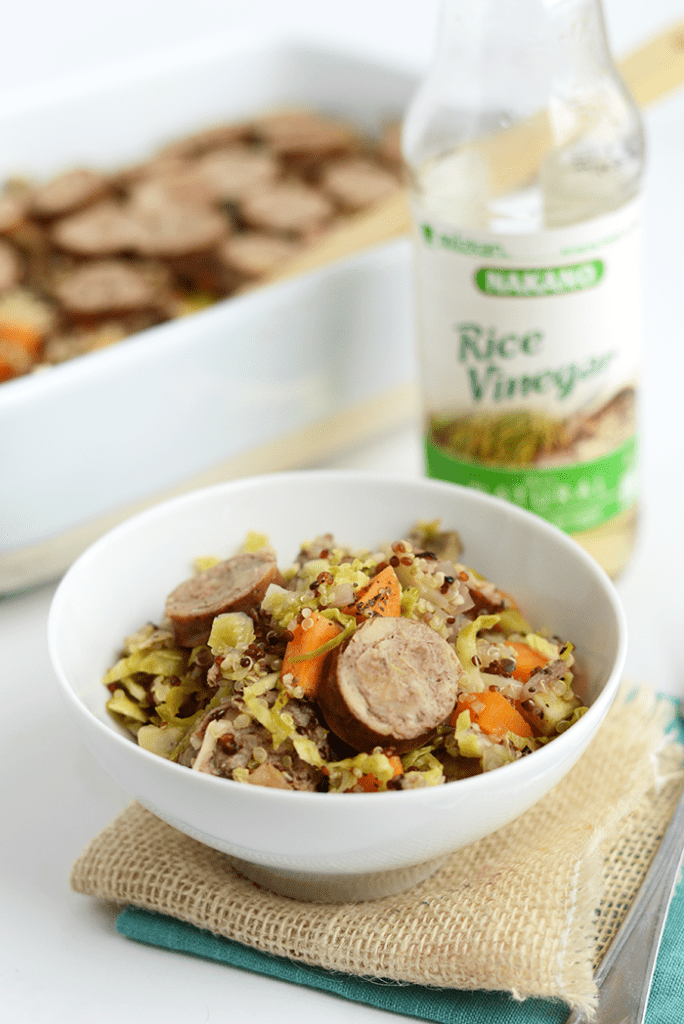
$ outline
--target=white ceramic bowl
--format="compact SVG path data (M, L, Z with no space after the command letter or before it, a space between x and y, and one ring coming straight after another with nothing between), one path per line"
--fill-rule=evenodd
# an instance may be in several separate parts
M159 817L194 838L226 853L245 875L283 894L323 900L368 898L404 889L434 871L446 854L483 837L521 815L565 776L595 735L616 694L625 657L626 623L613 584L588 554L557 529L514 506L478 492L436 481L374 477L363 473L313 472L258 476L190 493L136 515L95 542L70 568L56 591L49 617L49 647L53 665L76 727L94 756L127 792ZM118 729L106 712L102 675L117 656L124 637L147 621L160 619L167 593L190 574L194 558L204 555L230 556L251 528L269 535L284 565L294 559L301 541L330 530L340 542L370 546L402 536L417 519L441 519L444 527L457 529L465 545L464 561L514 595L531 621L575 642L589 681L584 698L590 709L571 729L532 755L483 775L429 789L368 794L328 794L279 790L246 785L195 772L143 750Z

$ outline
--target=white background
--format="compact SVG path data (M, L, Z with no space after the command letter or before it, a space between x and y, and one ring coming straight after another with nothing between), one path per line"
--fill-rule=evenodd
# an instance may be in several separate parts
M44 0L18 0L4 5L2 59L0 63L0 92L44 83L86 70L101 69L128 59L135 59L227 32L266 28L303 37L333 39L342 47L349 46L414 67L424 67L431 53L438 0L285 0L116 0L60 0L59 4ZM621 54L651 33L684 17L683 0L605 0L604 9L613 51Z
M67 728L46 653L45 624L52 586L0 601L0 678L3 718L0 857L0 1018L19 1024L133 1024L163 1021L167 1024L278 1020L285 1024L321 1018L326 1024L391 1023L395 1016L209 963L138 946L115 934L113 908L71 893L67 882L71 865L90 838L128 801ZM119 0L116 4L93 0L30 1L5 4L0 72L0 102L19 91L43 93L82 71L105 74L109 65L147 60L152 55L216 35L281 29L286 36L329 42L419 70L426 66L432 43L437 0L289 0ZM646 120L650 154L646 183L647 321L644 386L644 519L638 550L619 586L630 625L629 672L634 679L677 694L684 691L684 647L681 642L684 563L682 528L684 446L681 432L684 366L681 302L682 182L684 178L684 91L651 109ZM607 23L617 55L684 15L683 0L605 0ZM419 474L421 465L417 423L331 460L327 464Z

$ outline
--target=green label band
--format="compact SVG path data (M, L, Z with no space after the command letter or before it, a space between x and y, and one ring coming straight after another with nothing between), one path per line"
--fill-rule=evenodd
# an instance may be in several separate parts
M480 291L490 296L527 298L554 295L561 295L585 290L596 286L604 275L604 263L600 260L590 260L578 264L534 269L530 268L516 269L487 267L479 269L475 276L475 283Z
M610 454L588 462L553 468L505 468L464 461L446 453L435 445L428 436L425 441L426 463L429 476L474 488L505 499L539 515L569 533L582 532L599 526L623 512L636 501L636 476L639 448L635 436Z

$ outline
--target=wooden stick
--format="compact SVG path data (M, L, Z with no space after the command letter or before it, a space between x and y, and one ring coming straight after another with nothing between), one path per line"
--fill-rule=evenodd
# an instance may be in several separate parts
M629 54L619 62L618 67L628 87L639 105L645 106L664 97L684 82L684 20L655 37Z

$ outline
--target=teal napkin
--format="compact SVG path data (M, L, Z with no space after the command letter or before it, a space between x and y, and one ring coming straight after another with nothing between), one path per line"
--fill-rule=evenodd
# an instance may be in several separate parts
M121 912L117 920L117 930L125 936L150 945L189 954L325 992L331 995L408 1017L440 1024L564 1024L569 1014L567 1005L555 1001L532 999L517 1003L508 993L456 991L366 980L358 977L338 974L259 951L172 918L130 906ZM663 936L646 1017L646 1024L682 1024L684 1020L684 886L680 885L675 893Z
M126 908L117 918L117 930L128 937L156 946L198 956L328 993L332 995L387 1011L439 1024L565 1024L569 1011L566 1004L545 1000L528 1000L523 1003L515 1002L508 993L472 992L425 988L421 986L372 981L350 975L343 975L259 951L169 917L136 908ZM684 1016L681 1012L676 1024L682 1024ZM684 1001L679 1010L684 1011Z
M439 1024L565 1024L569 1013L568 1006L559 1001L533 999L517 1002L506 992L463 991L425 988L417 985L382 982L336 973L259 951L170 917L129 906L117 917L117 930L124 936L150 945L200 957L325 992L331 995L408 1017ZM684 1024L684 886L680 884L673 897L660 948L647 1011L645 1024ZM684 742L684 725L677 715L671 727Z

